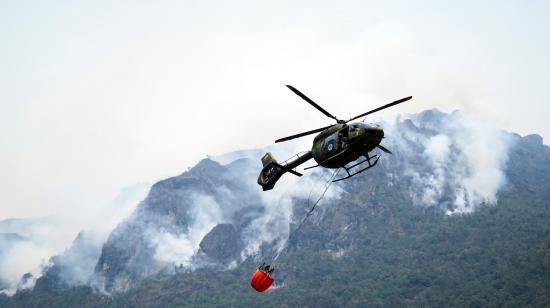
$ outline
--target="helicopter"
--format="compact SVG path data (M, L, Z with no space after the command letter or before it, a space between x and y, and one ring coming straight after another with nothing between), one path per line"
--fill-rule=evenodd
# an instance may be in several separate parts
M285 162L279 163L269 151L261 159L263 167L258 177L257 182L264 191L271 190L283 174L287 172L297 176L303 175L295 170L298 166L313 158L317 164L303 169L305 170L318 167L337 169L342 168L348 173L344 177L333 180L335 182L350 178L375 166L381 155L369 153L376 148L388 154L393 154L390 150L380 144L384 136L384 131L379 125L360 122L350 122L359 118L410 100L412 96L406 97L353 117L346 121L338 119L291 85L286 85L289 89L326 116L336 121L335 124L278 139L274 143L282 142L309 135L319 133L314 139L311 150L295 155ZM352 171L356 166L362 166L360 170ZM360 157L364 158L358 161Z

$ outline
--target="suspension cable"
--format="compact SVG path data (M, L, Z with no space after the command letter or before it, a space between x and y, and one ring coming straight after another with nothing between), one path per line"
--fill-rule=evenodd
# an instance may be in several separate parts
M332 184L334 179L337 175L340 169L340 168L336 169L324 185L325 186L323 191L319 198L315 201L313 205L309 210L295 229L289 233L289 235L285 242L283 246L275 256L270 263L272 267L279 257L284 250L286 246L294 235L296 235L301 228L314 211L316 207L324 197L327 191ZM308 198L308 205L309 203L309 196ZM311 196L311 190L310 193Z

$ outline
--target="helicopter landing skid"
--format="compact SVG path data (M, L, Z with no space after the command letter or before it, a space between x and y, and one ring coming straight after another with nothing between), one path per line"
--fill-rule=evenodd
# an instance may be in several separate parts
M375 154L371 156L367 154L365 159L364 160L349 167L344 166L343 169L347 172L348 176L334 180L331 182L335 182L347 179L352 177L369 169L375 166L377 163L381 155ZM351 169L364 163L368 163L368 166L354 173L350 173Z

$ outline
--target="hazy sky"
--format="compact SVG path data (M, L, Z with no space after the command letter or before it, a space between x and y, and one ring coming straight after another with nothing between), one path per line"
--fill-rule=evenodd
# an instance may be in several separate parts
M377 114L371 120L433 108L449 111L456 110L521 134L539 133L544 137L550 136L548 87L550 83L550 1L399 1L134 1L0 1L0 218L54 215L84 221L98 204L108 202L124 187L143 181L150 182L180 173L206 155L267 145L277 138L330 124L330 120L303 102L283 85L292 84L337 116L347 118L402 97L414 95L412 102Z

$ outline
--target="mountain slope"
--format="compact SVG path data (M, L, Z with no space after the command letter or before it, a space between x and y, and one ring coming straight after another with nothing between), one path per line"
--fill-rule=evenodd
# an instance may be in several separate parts
M473 214L462 216L447 216L439 211L422 210L400 202L396 191L378 191L374 194L365 189L356 200L372 200L368 202L345 200L327 206L327 212L319 222L309 224L301 230L300 239L292 243L276 270L277 283L285 286L264 294L255 293L248 285L249 276L257 264L247 261L234 271L222 273L203 271L182 275L156 277L145 282L139 289L130 291L116 301L116 305L154 305L291 306L423 306L527 306L541 307L550 305L550 204L547 197L550 172L550 151L532 135L518 140L509 157L514 161L507 170L509 185L500 193L498 205L481 208ZM382 189L373 176L355 179L353 185ZM358 227L345 229L339 227L352 223ZM534 172L538 177L535 185L531 181ZM538 154L525 157L525 151Z
M456 121L457 116L431 110L397 122L384 144L396 153L383 156L378 166L331 189L332 195L325 198L304 226L290 241L276 264L275 284L269 292L259 294L249 287L249 278L257 265L273 256L273 249L280 246L279 239L288 237L288 217L292 218L290 228L294 229L311 204L307 199L313 199L324 181L311 173L298 182L286 175L271 194L262 192L253 181L260 164L243 158L225 166L208 159L182 175L157 183L135 213L112 233L96 266L96 274L105 273L105 288L116 293L113 297L96 294L88 287L77 287L60 290L19 291L13 298L0 297L0 305L57 306L106 306L314 306L550 306L550 150L537 135L522 137L510 134L470 135L466 125ZM498 150L501 140L508 146L505 152ZM191 251L179 249L183 243L193 247ZM479 186L480 180L489 179L485 186ZM473 143L476 151L468 152Z

